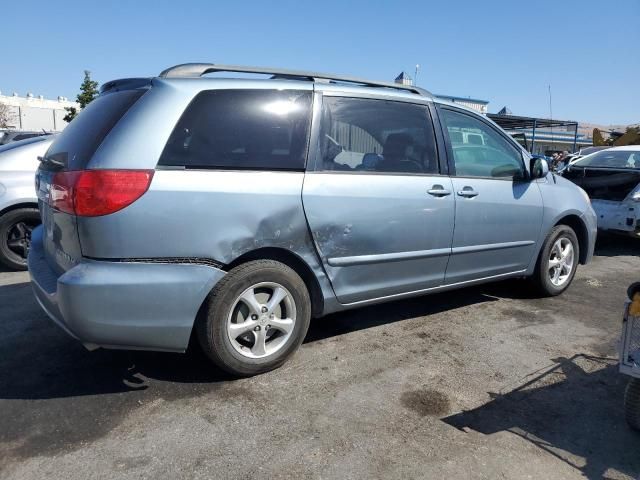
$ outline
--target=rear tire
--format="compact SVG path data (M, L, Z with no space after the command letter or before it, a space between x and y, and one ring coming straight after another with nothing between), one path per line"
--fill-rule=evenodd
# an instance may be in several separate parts
M0 262L11 269L16 270L27 270L27 254L30 247L31 236L31 232L40 222L40 217L38 209L34 208L18 208L20 209L10 210L0 217Z
M543 296L555 296L564 292L570 285L576 273L579 261L579 242L573 229L565 225L556 225L549 233L544 243L540 253L532 280L534 284Z
M636 430L640 431L640 379L632 378L627 385L625 392L624 404L625 408L625 414L626 420L630 427Z
M208 298L206 306L196 324L197 336L203 351L221 369L238 376L251 376L278 368L298 349L308 330L311 314L311 303L309 293L304 282L294 270L279 262L271 260L257 260L245 263L229 271L213 289Z

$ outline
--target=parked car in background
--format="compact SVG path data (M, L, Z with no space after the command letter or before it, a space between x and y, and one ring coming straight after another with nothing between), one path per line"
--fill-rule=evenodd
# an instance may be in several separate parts
M611 146L591 146L589 147L584 147L579 150L578 155L578 156L583 157L599 151L611 148Z
M598 217L598 229L629 234L636 237L640 237L640 146L621 146L598 151L586 156L571 164L561 172L563 177L575 183L585 190L591 199L591 203Z
M35 137L50 135L52 134L44 131L21 131L8 130L0 132L0 146L13 142L19 141Z
M608 146L604 147L588 147L581 149L579 153L570 154L565 158L561 167L557 169L557 173L561 173L566 170L568 166L573 164L582 158L593 153L604 150L612 148L613 147ZM585 151L587 153L581 153Z
M39 164L38 157L43 155L52 143L54 136L38 136L10 143L0 147L0 262L11 269L25 270L27 263L27 255L30 244L32 229L40 223L35 186L35 173Z
M204 64L187 64L170 68L155 78L116 80L103 85L100 96L86 107L51 145L35 177L43 225L34 231L28 264L36 297L51 319L89 348L98 347L185 351L193 330L203 350L219 367L238 375L252 375L278 367L302 344L311 318L347 309L507 278L529 277L543 295L559 295L570 285L579 263L588 263L593 253L597 221L586 194L569 181L549 175L546 161L532 158L500 127L475 111L442 101L420 88L309 72ZM217 71L268 74L270 79L200 78Z

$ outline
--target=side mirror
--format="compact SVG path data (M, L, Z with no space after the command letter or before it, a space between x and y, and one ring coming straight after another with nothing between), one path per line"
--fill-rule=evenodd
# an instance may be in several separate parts
M544 178L549 172L549 167L548 163L545 159L539 158L532 158L530 161L530 178L533 179Z

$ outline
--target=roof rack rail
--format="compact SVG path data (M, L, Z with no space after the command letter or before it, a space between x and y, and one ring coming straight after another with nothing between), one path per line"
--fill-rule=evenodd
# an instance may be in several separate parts
M356 77L340 75L336 75L314 72L293 70L268 67L258 67L202 63L187 63L174 66L164 70L160 73L159 77L164 78L197 77L210 73L217 72L252 73L273 75L274 78L299 79L306 79L310 81L327 83L333 81L351 83L367 86L389 88L408 91L423 96L431 97L434 96L430 92L423 88L411 85L405 85L389 82L372 81L365 79Z

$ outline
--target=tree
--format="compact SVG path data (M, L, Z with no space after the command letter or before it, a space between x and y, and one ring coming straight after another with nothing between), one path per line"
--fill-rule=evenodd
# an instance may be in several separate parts
M594 128L593 131L593 145L596 146L603 146L607 145L602 135L602 134L598 128Z
M613 143L614 146L635 145L640 145L640 127L626 127L626 133L615 140Z
M13 123L15 116L13 109L8 105L4 104L0 104L0 128L8 128L14 126Z
M84 72L84 80L81 85L79 94L77 95L76 100L79 104L82 111L88 104L98 96L98 82L91 79L90 75L90 71L86 70ZM79 113L75 107L64 107L68 114L62 119L67 122L71 122L77 115Z

